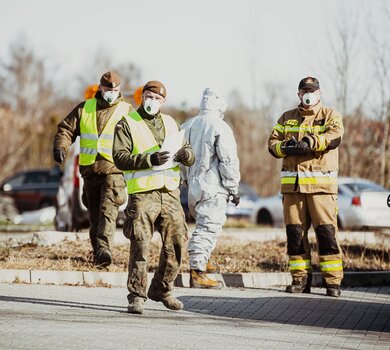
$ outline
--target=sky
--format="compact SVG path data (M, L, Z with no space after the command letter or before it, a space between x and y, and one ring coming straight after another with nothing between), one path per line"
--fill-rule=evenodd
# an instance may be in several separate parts
M113 64L134 63L142 70L142 84L150 80L161 80L167 87L167 103L179 106L185 103L187 107L198 107L204 87L214 87L228 98L234 90L239 93L244 103L252 108L271 103L269 89L276 89L276 98L286 104L297 103L296 93L299 80L306 76L315 76L320 80L323 97L331 104L336 101L332 93L332 80L325 63L329 55L329 39L334 31L336 19L352 21L355 13L363 13L365 18L359 18L359 33L365 31L364 22L368 14L375 19L384 3L378 0L272 0L206 0L188 1L184 0L146 1L120 0L69 0L65 1L43 0L20 0L10 1L0 0L0 58L6 58L10 46L21 36L26 37L38 55L45 58L55 66L54 77L68 91L75 90L75 77L84 74L96 78L91 83L97 83L107 67L94 67L94 57L98 51L109 57ZM364 72L363 60L358 64L356 72ZM345 15L339 15L341 6ZM379 30L377 35L386 35Z

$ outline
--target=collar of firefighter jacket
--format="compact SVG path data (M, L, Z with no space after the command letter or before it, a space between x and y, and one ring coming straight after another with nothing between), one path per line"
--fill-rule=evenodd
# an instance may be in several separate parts
M317 115L319 111L323 106L321 101L319 101L316 105L312 107L307 109L303 108L302 104L301 104L298 106L299 114L304 117Z

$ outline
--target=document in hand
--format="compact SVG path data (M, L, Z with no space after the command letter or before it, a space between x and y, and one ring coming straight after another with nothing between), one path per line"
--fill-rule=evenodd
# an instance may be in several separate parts
M157 166L153 166L152 169L155 170L164 170L169 169L175 167L178 163L173 161L174 156L178 151L180 149L183 147L185 131L183 130L173 134L168 134L165 138L160 150L160 152L165 151L166 151L170 152L169 156L170 156L169 160L165 163L163 165Z

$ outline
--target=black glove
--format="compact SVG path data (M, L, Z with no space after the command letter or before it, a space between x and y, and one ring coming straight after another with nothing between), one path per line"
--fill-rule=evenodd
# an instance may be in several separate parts
M181 148L175 155L173 160L177 162L181 162L182 163L188 161L190 157L189 153L185 148Z
M230 194L229 197L230 201L236 205L234 206L238 206L238 205L240 202L240 198L239 194Z
M287 140L284 145L284 147L289 148L295 148L297 143L296 139L294 138Z
M157 166L161 165L165 163L169 160L169 153L168 151L165 151L161 152L156 152L152 154L151 153L150 160L152 165Z
M296 141L294 137L292 139L285 141L281 148L284 153L287 155L285 156L294 155L304 155L313 153L313 151L310 147L308 142L305 141L307 140Z
M304 140L300 140L302 141L298 141L296 145L296 149L303 152L303 154L306 154L311 153L311 149L310 148L309 143Z
M62 164L63 164L64 160L66 156L66 152L62 149L56 149L53 154L54 159L57 163Z

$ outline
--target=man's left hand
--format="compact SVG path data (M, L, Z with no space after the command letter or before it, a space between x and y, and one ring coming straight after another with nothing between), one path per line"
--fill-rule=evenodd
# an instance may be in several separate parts
M189 160L190 156L189 152L184 148L181 148L175 155L173 159L174 161L183 163Z

